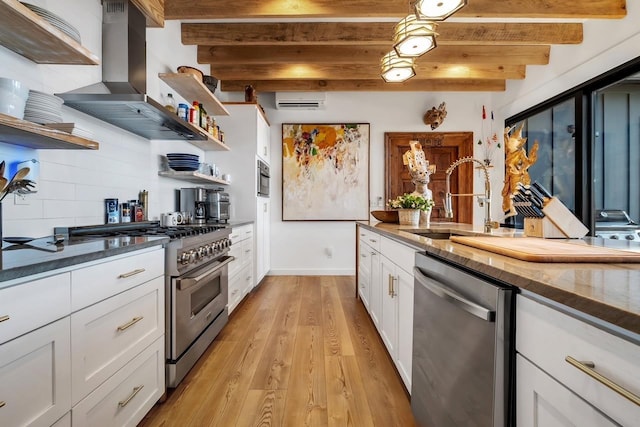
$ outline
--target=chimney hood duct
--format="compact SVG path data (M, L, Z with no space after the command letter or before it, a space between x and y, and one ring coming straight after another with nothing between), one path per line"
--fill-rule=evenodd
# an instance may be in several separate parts
M159 103L146 95L146 23L144 15L128 0L103 0L102 47L102 82L57 95L64 100L65 105L148 139L183 140L208 140L207 133L188 123L166 109Z

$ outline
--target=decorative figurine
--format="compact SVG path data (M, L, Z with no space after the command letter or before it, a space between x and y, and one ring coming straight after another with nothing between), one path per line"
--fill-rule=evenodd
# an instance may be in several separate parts
M415 191L410 194L422 196L425 199L432 201L432 192L428 187L430 180L430 175L436 171L436 165L429 165L421 145L418 141L410 141L410 145L411 149L407 151L403 154L403 164L408 167L412 182L415 186ZM421 211L420 223L429 223L431 210L427 211Z
M433 107L424 114L423 120L426 125L430 125L431 129L434 130L442 124L447 115L446 107L446 103L442 102L438 108Z
M503 198L502 207L505 214L505 218L518 215L513 205L512 195L516 192L518 183L525 185L529 185L531 181L528 170L537 160L537 153L539 145L536 140L528 156L524 148L527 138L522 137L523 122L519 127L510 128L506 127L504 132L505 150L505 180L503 189L501 194ZM509 136L509 132L515 128L515 133Z
M257 95L255 90L253 86L251 85L246 85L245 88L245 102L256 103L257 103Z

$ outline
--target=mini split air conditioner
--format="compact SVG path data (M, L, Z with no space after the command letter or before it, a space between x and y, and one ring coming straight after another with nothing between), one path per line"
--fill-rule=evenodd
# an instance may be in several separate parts
M306 110L325 109L326 93L322 92L277 92L275 96L276 104L277 109L288 110Z

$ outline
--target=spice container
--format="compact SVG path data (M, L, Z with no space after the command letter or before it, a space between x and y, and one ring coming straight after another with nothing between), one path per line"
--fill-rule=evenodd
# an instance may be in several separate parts
M123 202L120 206L120 222L125 223L131 222L131 204L128 202Z
M120 220L118 198L110 198L105 200L105 223L109 224L110 223L119 223Z

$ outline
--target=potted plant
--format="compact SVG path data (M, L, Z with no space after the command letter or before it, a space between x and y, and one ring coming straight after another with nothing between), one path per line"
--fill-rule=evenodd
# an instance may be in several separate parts
M388 201L388 206L392 209L398 209L399 223L402 225L418 225L420 221L420 212L422 211L430 213L431 208L434 206L434 201L418 195L406 193Z

